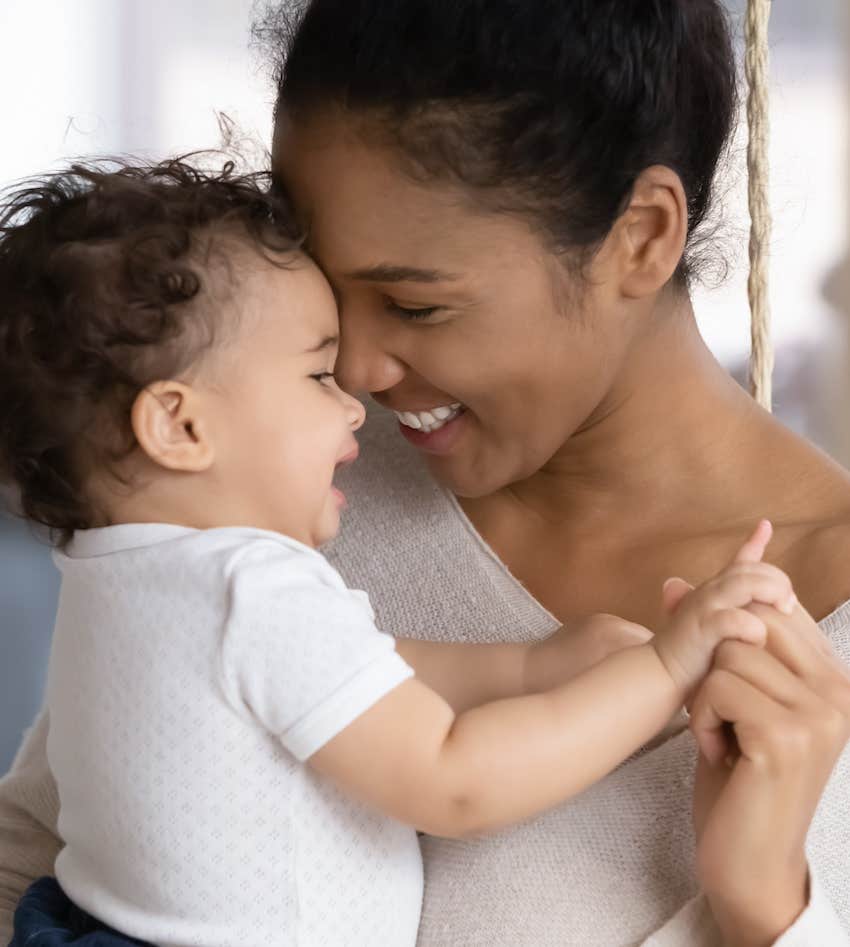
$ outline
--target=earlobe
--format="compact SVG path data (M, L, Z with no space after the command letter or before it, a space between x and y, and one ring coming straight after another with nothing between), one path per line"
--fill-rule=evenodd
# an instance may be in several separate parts
M625 241L625 272L620 286L624 295L631 298L643 298L659 291L672 279L682 259L688 234L687 199L680 179L676 173L667 167L654 166L642 172L635 185L630 202L620 221Z
M136 398L131 413L131 425L139 446L153 462L169 470L191 472L201 472L210 468L214 458L214 452L203 414L202 405L196 392L190 387L179 382L159 381L147 386Z

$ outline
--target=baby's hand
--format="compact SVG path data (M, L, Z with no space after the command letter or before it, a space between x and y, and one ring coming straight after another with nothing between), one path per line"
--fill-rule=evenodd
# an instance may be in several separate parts
M755 602L770 605L787 614L791 614L797 603L790 580L780 569L761 561L772 534L771 523L762 521L728 567L714 578L684 595L675 608L666 629L656 634L652 643L674 682L687 694L708 673L716 646L725 639L734 639L761 646L766 642L767 628L763 621L746 609Z
M597 614L570 621L546 640L536 643L530 648L526 663L526 693L540 693L560 685L600 662L609 655L627 648L647 643L652 637L652 632L643 626L609 614Z

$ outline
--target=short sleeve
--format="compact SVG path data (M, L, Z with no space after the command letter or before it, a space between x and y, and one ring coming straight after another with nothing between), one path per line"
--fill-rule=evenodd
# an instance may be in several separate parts
M397 686L414 675L412 670L396 652L394 639L377 628L366 595L347 589L338 573L318 554L306 548L292 549L269 542L256 542L238 556L228 568L228 610L220 651L220 672L224 691L231 704L271 733L300 761L309 757Z

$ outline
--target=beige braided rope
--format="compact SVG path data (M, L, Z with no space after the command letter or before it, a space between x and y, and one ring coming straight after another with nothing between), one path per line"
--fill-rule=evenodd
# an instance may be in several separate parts
M750 269L748 288L751 313L751 338L750 381L752 394L765 409L772 410L772 378L774 357L771 339L769 293L769 249L772 223L769 202L769 59L768 30L772 0L748 0L746 23L746 47L745 70L749 91L747 106L749 133L748 157L749 201L751 228L749 249Z

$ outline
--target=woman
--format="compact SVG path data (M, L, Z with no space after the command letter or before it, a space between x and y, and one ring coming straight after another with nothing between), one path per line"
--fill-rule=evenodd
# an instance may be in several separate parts
M696 330L687 288L706 246L697 239L735 113L735 73L727 25L718 0L313 0L297 30L280 82L273 159L309 232L309 245L336 290L344 332L338 372L345 387L372 395L361 461L348 476L352 510L331 556L350 583L370 590L383 627L403 636L494 641L546 636L568 617L606 610L653 627L685 586L660 594L660 580L675 571L696 582L720 568L755 520L766 515L777 527L769 557L791 575L803 604L822 621L821 633L801 608L791 619L764 611L772 630L769 650L725 644L691 706L691 726L705 734L720 762L698 761L684 720L673 721L662 737L577 800L498 838L460 842L423 837L427 886L419 941L426 947L454 945L787 944L848 945L848 758L841 755L850 732L850 572L841 555L850 537L850 476L758 408L715 362ZM45 719L33 729L0 795L0 874L5 908L11 908L29 881L52 870L57 803L44 756ZM691 795L698 841L692 842Z

